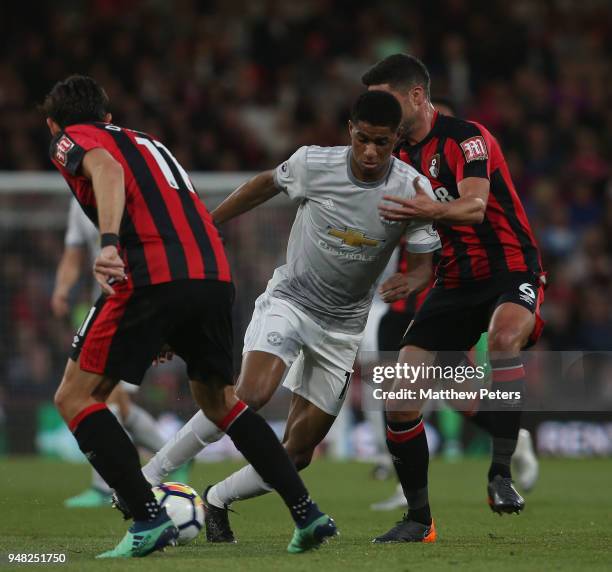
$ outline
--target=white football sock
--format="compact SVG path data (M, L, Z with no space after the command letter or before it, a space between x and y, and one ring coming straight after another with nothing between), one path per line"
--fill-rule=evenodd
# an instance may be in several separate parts
M376 454L374 455L372 460L378 463L391 465L391 460L387 450L386 439L386 425L383 419L383 412L381 407L376 409L372 408L364 409L363 414L370 426L370 433L373 439L374 444L376 448Z
M132 403L130 405L130 411L124 424L124 428L130 433L135 445L143 447L154 453L160 450L164 445L164 441L157 427L154 417L141 407Z
M232 474L224 480L214 485L207 493L207 501L218 508L222 508L237 500L242 500L259 496L270 492L274 489L264 482L259 475L251 465L248 465Z
M157 485L163 482L168 474L192 459L204 448L209 444L218 441L224 434L217 426L205 417L202 411L198 411L175 435L171 440L167 442L143 468L142 471L146 479L153 485Z

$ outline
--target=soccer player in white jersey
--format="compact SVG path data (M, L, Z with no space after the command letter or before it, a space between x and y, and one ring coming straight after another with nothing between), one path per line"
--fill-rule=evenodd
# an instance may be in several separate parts
M351 146L345 147L303 146L276 169L261 173L237 189L212 214L217 223L223 223L253 208L282 192L299 205L288 243L286 264L276 269L265 292L257 299L252 319L245 335L242 367L236 390L238 396L256 409L266 404L280 384L284 373L289 368L284 384L293 394L283 443L296 466L301 470L310 463L315 447L322 441L333 423L345 398L377 281L398 242L405 235L412 259L406 280L412 290L422 289L430 279L431 253L440 246L439 239L428 220L396 225L379 218L378 207L384 196L397 194L407 198L423 192L433 197L430 184L411 167L393 157L392 152L397 140L402 111L396 99L387 93L372 91L361 95L353 107L349 127ZM233 501L261 495L271 490L251 466L247 466L205 491L207 539L214 542L234 542L234 537L228 522L227 508ZM142 470L151 484L163 481L168 472L197 454L204 446L220 437L217 427L199 412L179 432ZM405 294L405 285L394 284L393 288Z
M100 234L81 208L76 200L72 198L69 210L65 241L65 248L57 268L55 285L51 300L52 311L57 318L66 318L70 313L69 299L71 290L79 279L83 268L87 265L91 268L100 249L99 244ZM109 408L121 422L136 444L154 453L163 447L164 440L157 428L154 418L141 407L132 402L129 394L138 391L138 386L122 382L115 389L108 400ZM112 490L97 472L92 469L92 480L89 488L77 495L65 500L64 505L68 508L91 508L110 505ZM96 284L92 293L93 301L99 296L100 290Z

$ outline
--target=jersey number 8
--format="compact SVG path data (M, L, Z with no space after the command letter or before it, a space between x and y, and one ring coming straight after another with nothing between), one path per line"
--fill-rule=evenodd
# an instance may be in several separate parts
M439 201L444 202L449 202L455 199L452 197L446 188L442 187L438 187L438 188L433 189L435 195Z

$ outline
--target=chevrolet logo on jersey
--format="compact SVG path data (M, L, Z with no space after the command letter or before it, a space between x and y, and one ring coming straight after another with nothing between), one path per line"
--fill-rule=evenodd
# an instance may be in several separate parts
M345 227L344 229L328 228L328 235L341 239L343 244L353 247L369 246L374 247L378 246L380 241L366 236L364 232Z

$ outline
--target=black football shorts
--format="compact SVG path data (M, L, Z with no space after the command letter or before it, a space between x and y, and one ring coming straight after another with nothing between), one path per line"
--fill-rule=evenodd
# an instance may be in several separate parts
M378 333L378 350L384 352L395 352L399 351L402 338L407 328L414 318L414 312L399 312L390 310L383 315L379 324Z
M431 351L462 352L470 350L478 341L482 333L487 332L492 314L499 305L508 302L519 304L536 314L536 323L527 347L534 344L541 334L543 322L539 314L540 306L543 300L543 286L539 277L527 272L512 272L458 288L448 289L433 287L402 338L401 346L412 345Z
M113 284L116 294L112 296L101 296L92 308L74 338L71 359L77 361L80 357L80 366L82 370L139 385L146 371L165 343L186 362L189 379L204 382L215 378L227 384L233 384L233 346L232 309L234 298L233 283L205 280L182 280L135 288L126 283Z

